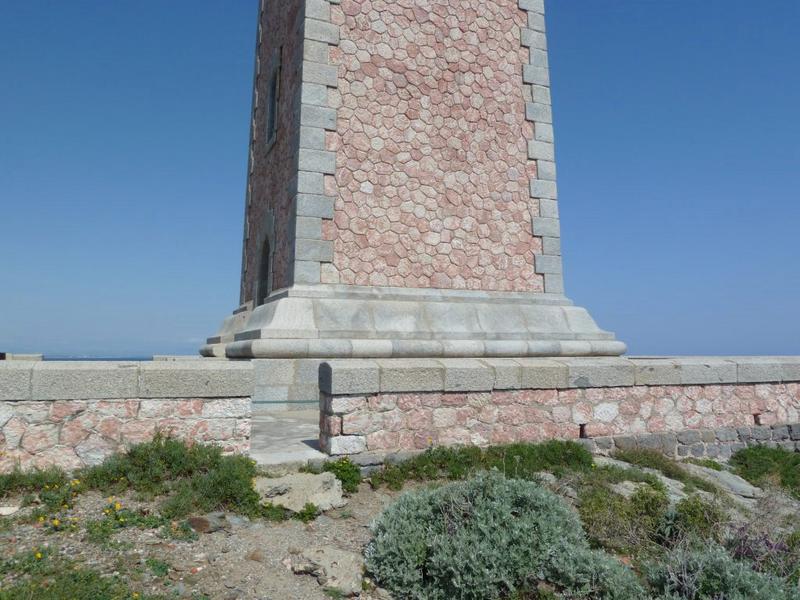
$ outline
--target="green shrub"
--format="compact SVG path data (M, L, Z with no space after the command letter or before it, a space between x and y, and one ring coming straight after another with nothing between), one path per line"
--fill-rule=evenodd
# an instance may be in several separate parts
M659 540L659 532L669 509L669 501L663 489L655 489L646 484L642 486L628 499L601 485L591 485L581 490L579 509L581 520L594 543L611 550L634 554L649 551Z
M792 588L779 578L754 571L747 563L734 560L724 549L713 543L700 549L690 548L684 545L680 546L665 556L662 562L650 565L647 569L647 577L655 595L672 600L797 600L800 596L796 587Z
M262 511L259 494L253 488L252 481L257 473L256 467L250 459L242 455L222 456L217 465L204 473L198 473L177 483L176 492L162 504L161 511L164 516L172 519L184 517L192 513L226 510L249 516L259 516Z
M109 492L119 492L129 488L153 496L162 494L169 491L171 481L190 477L218 469L226 459L219 447L208 445L192 444L157 433L152 441L134 445L127 452L112 455L104 460L100 465L87 468L76 474L88 487Z
M374 484L384 484L393 489L400 489L407 480L428 481L441 479L464 480L482 471L496 470L511 478L531 480L541 471L549 471L557 475L570 471L586 471L592 466L592 456L583 446L574 442L549 441L539 444L519 443L495 446L484 449L474 447L434 448L399 464L387 466L384 470L370 477Z
M629 449L616 451L614 457L625 462L639 466L654 469L671 479L684 483L688 492L698 489L712 493L719 491L714 485L697 476L692 475L679 463L666 457L658 451L646 449Z
M374 537L366 549L366 565L378 583L387 588L399 599L434 600L457 598L465 600L488 600L507 596L532 583L544 581L566 591L568 597L624 599L645 597L634 575L622 565L609 557L590 550L578 519L558 497L533 482L509 479L497 473L487 473L467 481L408 493L402 496L378 518L373 528Z
M730 461L735 468L735 472L748 481L756 485L762 485L766 482L777 484L788 490L795 497L800 498L800 453L791 452L780 448L771 448L764 446L759 446L740 450L733 455Z
M360 468L348 459L348 458L344 458L339 460L326 462L322 470L333 473L340 481L344 492L350 494L354 493L358 491L358 487L362 479Z

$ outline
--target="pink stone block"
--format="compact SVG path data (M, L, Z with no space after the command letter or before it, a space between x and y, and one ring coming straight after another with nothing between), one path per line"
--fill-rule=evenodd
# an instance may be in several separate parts
M51 404L49 417L51 421L56 422L63 421L65 419L83 411L87 408L87 402L83 401L55 401Z

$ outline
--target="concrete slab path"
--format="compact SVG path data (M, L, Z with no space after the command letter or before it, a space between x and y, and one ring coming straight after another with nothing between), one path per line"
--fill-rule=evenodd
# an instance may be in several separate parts
M319 412L317 408L308 410L274 411L265 412L255 411L252 423L250 456L261 466L294 465L304 464L310 459L327 457L319 449Z

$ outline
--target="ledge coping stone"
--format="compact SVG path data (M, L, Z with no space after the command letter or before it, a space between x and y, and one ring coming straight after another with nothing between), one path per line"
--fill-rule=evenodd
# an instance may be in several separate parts
M248 361L204 360L198 361L162 361L146 362L124 361L0 361L0 401L30 401L153 398L220 398L251 397L254 387L253 365Z
M329 395L359 395L383 393L426 392L482 392L495 390L596 388L607 387L738 384L800 382L800 356L755 356L751 357L577 357L469 359L364 359L330 360L321 364L320 391Z

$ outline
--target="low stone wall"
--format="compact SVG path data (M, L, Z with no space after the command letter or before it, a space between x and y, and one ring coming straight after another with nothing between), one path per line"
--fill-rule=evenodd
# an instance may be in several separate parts
M332 361L321 366L320 445L331 455L351 455L367 452L391 453L443 445L484 445L524 441L591 438L794 423L800 421L800 358L791 357L632 359L625 358L380 360Z
M118 362L0 362L0 472L7 472L16 467L26 468L56 465L68 470L99 463L106 457L135 443L150 440L157 431L183 439L220 445L227 452L248 452L250 447L251 399L253 384L252 366L247 362L207 360L156 363Z
M737 451L747 447L760 446L778 447L791 451L800 451L800 423L787 425L728 427L713 429L685 430L681 432L600 437L580 440L593 454L607 455L616 450L621 450L638 448L656 450L672 458L706 458L726 460Z

